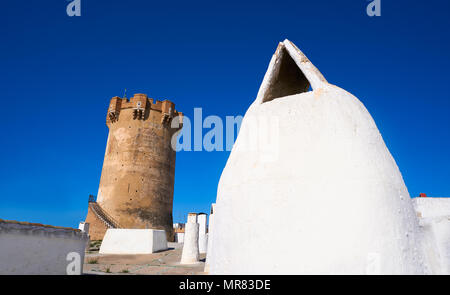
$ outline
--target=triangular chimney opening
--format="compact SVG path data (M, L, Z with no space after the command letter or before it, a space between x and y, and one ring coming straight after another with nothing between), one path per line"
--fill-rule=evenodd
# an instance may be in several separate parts
M283 46L280 51L273 69L273 74L268 84L267 90L262 99L262 103L270 101L274 99L310 91L310 83L288 52L284 46Z

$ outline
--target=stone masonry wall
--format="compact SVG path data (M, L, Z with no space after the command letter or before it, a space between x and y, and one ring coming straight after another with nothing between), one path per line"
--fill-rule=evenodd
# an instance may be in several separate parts
M173 227L172 214L175 168L175 152L171 146L171 138L178 129L170 128L172 118L183 115L175 110L175 105L167 100L161 102L150 99L144 94L137 94L129 100L116 97L112 98L107 117L107 125L109 129L109 133L98 194L97 201L102 208L116 220L124 228L143 228L162 229L166 231L168 240L173 242ZM95 225L91 225L91 230L99 232Z

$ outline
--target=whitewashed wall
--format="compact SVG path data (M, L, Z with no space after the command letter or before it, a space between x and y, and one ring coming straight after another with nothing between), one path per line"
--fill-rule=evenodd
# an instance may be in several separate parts
M85 247L89 239L87 234L75 229L46 226L35 224L15 222L0 220L0 275L52 275L81 274L84 260Z
M199 242L198 240L199 246L199 253L201 253L202 254L207 252L207 247L208 239L206 231L207 231L207 217L208 215L204 213L200 213L198 216L199 230Z
M149 254L168 249L167 238L164 230L144 229L108 229L102 242L99 253L102 254Z
M413 201L414 207L420 220L420 224L424 232L424 236L427 241L437 254L435 263L439 263L443 274L450 274L450 198L432 198L429 197L425 198L414 198Z

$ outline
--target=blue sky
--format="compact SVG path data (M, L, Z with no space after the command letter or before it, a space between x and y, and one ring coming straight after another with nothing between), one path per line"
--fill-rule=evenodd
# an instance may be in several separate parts
M370 18L365 11L369 2L365 0L254 1L124 1L82 0L82 17L68 17L65 12L68 1L59 0L6 1L2 2L2 16L0 20L0 90L2 101L0 121L2 126L0 180L0 218L76 227L86 216L88 194L97 194L108 130L105 124L105 115L111 96L122 96L125 88L129 96L135 93L147 93L150 97L175 101L177 109L192 117L194 107L203 107L203 115L243 115L255 97L270 59L279 41L289 38L305 53L330 82L348 90L361 100L374 118L387 145L396 160L411 195L415 196L422 192L432 196L450 196L450 115L449 83L450 79L450 2L434 0L422 1L382 0L382 16ZM179 152L177 156L174 204L174 221L183 221L188 211L208 211L216 196L217 184L229 152Z

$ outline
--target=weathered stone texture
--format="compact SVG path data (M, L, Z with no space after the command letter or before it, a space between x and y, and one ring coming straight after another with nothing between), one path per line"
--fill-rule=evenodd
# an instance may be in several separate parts
M119 223L121 228L148 228L165 230L169 241L173 240L173 225L172 216L175 164L175 152L171 146L171 138L178 129L170 128L172 118L183 115L175 110L175 104L167 100L161 102L150 99L144 94L137 94L128 101L126 98L113 97L111 101L107 117L107 124L109 132L102 172L97 199L98 204ZM91 225L91 230L97 230L95 225Z

